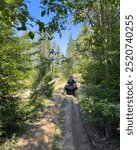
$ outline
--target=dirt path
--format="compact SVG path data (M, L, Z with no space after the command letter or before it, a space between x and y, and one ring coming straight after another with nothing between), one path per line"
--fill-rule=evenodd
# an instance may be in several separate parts
M52 145L55 133L56 133L56 123L54 119L55 119L54 116L55 118L54 106L48 109L51 109L47 111L46 110L44 111L39 119L37 119L35 123L27 132L22 138L19 138L16 144L15 150L50 150L52 149Z
M76 98L70 96L66 96L68 97L65 97L66 103L65 111L64 124L65 122L64 127L65 133L62 141L61 150L89 150L91 149L90 146L88 139L88 138L82 125L81 119L80 117L78 101Z
M16 146L15 150L55 150L53 147L54 138L56 133L56 129L58 128L59 117L58 115L60 110L59 106L65 101L64 111L63 132L64 134L60 137L58 142L59 144L59 149L62 150L91 150L88 140L87 136L82 125L79 110L78 100L72 96L65 96L65 97L61 94L61 90L58 90L54 97L55 103L53 106L48 108L48 110L44 110L40 117L35 123L33 127L29 130L27 132L23 137L18 140Z

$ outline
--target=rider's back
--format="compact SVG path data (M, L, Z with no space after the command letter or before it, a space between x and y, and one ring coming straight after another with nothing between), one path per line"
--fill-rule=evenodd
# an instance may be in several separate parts
M74 79L69 79L67 83L71 86L74 86L72 85L76 83Z

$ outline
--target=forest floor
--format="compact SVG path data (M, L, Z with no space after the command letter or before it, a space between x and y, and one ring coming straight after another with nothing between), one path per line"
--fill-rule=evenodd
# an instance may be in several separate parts
M56 84L53 100L54 98L52 105L49 106L48 109L44 109L41 113L40 117L37 119L33 125L22 137L18 138L15 148L15 150L119 150L113 146L113 144L110 145L105 143L106 141L107 140L99 137L91 131L89 131L90 129L86 127L83 122L79 108L79 106L78 99L72 96L63 96L62 94L62 90L65 84L65 82L60 83L62 84ZM90 138L89 136L88 132L89 134L90 132Z

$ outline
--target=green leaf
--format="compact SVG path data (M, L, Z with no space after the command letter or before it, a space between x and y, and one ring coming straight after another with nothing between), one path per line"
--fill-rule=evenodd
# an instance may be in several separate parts
M46 10L43 10L41 13L41 17L42 17L46 14Z
M34 33L30 31L28 34L31 39L34 39Z
M42 22L38 21L37 23L39 27L39 30L40 32L45 31L45 26L44 28L45 24Z
M25 22L21 22L22 26L22 30L27 30L27 28L25 24Z
M18 27L17 30L20 31L22 30L22 27Z

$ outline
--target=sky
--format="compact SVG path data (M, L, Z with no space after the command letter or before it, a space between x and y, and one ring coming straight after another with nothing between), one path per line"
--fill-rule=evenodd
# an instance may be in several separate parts
M70 34L72 34L73 39L76 39L79 33L80 28L80 24L76 25L74 25L70 23L65 26L67 27L66 30L62 31L62 37L60 38L58 33L55 33L54 36L53 42L56 42L59 46L61 50L61 53L62 51L64 55L66 53L67 45ZM49 18L43 17L41 17L41 9L39 8L40 0L33 0L30 4L26 4L28 5L28 8L31 14L36 18L44 22L47 22L45 21L50 19ZM33 29L34 31L37 30L37 27L33 27L32 31Z
M72 34L73 39L76 39L79 33L79 31L80 25L77 25L75 26L72 25L70 26L64 31L62 31L62 37L61 39L57 33L55 34L54 35L55 39L54 40L59 46L62 52L65 54L67 48L67 44L69 39L70 34Z

